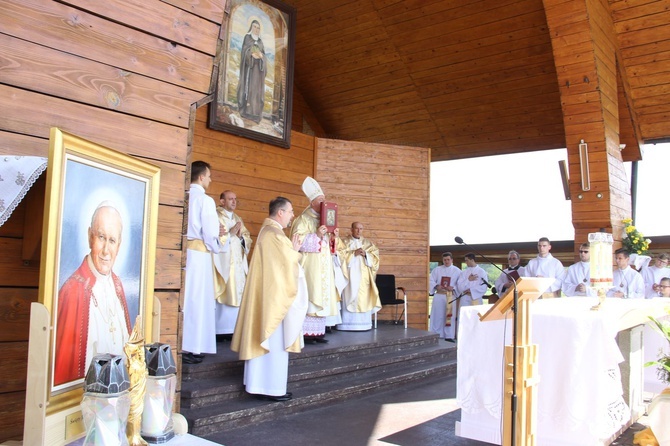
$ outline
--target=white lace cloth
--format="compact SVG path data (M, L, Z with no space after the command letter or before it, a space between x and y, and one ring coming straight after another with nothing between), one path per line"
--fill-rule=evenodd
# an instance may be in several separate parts
M0 157L0 227L5 223L37 179L47 167L47 158L31 156L16 156L6 155Z
M539 345L537 409L537 445L600 444L630 419L630 410L623 399L619 365L624 359L617 345L616 338L622 317L640 305L651 304L653 300L626 299L608 299L602 311L590 311L598 298L578 297L540 300L533 303L532 342ZM480 322L478 312L484 313L489 306L462 307L459 320L458 349L457 398L462 410L459 428L461 436L501 445L502 379L504 345L512 343L511 330L512 320Z

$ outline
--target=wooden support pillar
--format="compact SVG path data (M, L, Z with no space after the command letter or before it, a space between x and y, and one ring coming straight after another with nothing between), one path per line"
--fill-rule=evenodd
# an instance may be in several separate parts
M569 184L572 202L572 219L575 230L575 250L576 258L579 245L587 240L587 234L601 229L614 234L615 245L621 241L623 226L621 220L631 215L630 190L624 168L620 148L621 118L627 134L634 133L634 117L629 113L620 113L620 107L628 111L627 103L620 104L620 98L625 98L628 85L619 71L617 61L618 47L612 18L607 0L543 0L552 43L554 59L558 78L566 139L570 180ZM588 167L580 161L580 143L583 139L588 151ZM588 168L591 188L582 188L583 168Z

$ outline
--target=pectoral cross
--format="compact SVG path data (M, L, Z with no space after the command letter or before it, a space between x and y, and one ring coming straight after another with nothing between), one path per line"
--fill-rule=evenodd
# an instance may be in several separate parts
M110 332L114 346L116 344L116 340L114 334L116 330L113 319L110 322L109 332Z

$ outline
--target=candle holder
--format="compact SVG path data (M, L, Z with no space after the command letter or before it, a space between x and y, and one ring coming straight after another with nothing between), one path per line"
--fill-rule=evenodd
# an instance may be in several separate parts
M605 302L607 290L612 287L613 277L612 261L613 249L613 239L612 234L601 232L587 234L590 247L590 286L596 293L598 297L598 303L594 306L590 309L597 312Z
M176 366L169 344L156 343L145 346L145 356L149 375L147 381L141 427L141 435L148 442L154 444L164 444L174 437L174 432L172 418L172 409L174 404L177 380L176 373Z
M123 359L120 355L103 354L93 357L85 378L84 393L81 405L86 432L83 445L127 446L126 426L130 408L129 379Z

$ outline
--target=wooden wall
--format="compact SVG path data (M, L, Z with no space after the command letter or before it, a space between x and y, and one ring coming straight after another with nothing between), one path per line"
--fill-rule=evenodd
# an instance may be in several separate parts
M263 220L268 216L268 205L271 200L279 195L289 198L297 211L307 204L307 200L301 190L301 185L305 177L313 175L315 138L293 131L291 137L291 147L286 149L239 137L207 128L207 106L197 110L191 159L208 161L212 167L212 181L206 193L213 197L218 205L220 193L229 189L236 193L238 200L237 212L244 221L255 240Z
M77 0L2 0L0 13L0 155L10 154L47 156L49 129L54 126L92 141L156 164L162 168L158 222L155 288L163 307L160 340L177 347L178 309L181 280L181 234L190 120L192 105L209 94L215 53L225 0L113 0L99 1ZM0 349L2 381L0 385L0 441L22 436L29 308L30 303L38 299L39 249L35 258L24 261L23 246L41 233L41 219L25 210L31 201L43 202L43 192L32 192L0 230ZM25 223L36 218L40 223L31 229Z
M380 274L395 274L397 286L405 287L408 295L408 322L414 328L427 329L428 276L429 248L429 175L430 149L319 139L317 145L316 177L328 199L337 202L340 213L338 217L342 235L348 235L352 221L361 221L365 228L363 235L373 240L380 249ZM380 312L380 319L389 319L393 309L387 308Z

